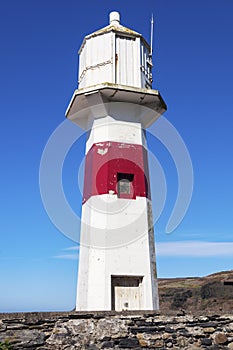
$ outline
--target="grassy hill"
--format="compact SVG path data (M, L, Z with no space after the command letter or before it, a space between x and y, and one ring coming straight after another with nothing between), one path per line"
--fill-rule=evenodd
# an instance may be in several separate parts
M181 310L187 313L196 313L200 314L202 312L233 313L233 270L216 273L205 277L177 278L172 278L166 279L164 278L158 279L160 300L160 310L166 312L177 312Z

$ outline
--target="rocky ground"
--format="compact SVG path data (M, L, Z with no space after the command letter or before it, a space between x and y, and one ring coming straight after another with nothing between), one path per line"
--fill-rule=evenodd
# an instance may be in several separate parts
M152 349L197 350L201 349L216 350L233 350L233 270L214 274L201 278L187 278L159 279L160 311L156 312L149 311L107 312L70 312L30 313L0 314L0 350L67 350L132 349L141 350Z

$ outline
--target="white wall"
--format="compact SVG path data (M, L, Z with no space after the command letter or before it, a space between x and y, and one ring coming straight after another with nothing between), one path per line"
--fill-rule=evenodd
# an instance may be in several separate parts
M107 31L98 35L87 37L80 51L79 68L79 89L106 82L111 83L137 87L142 88L149 88L147 76L150 69L147 63L149 52L147 47L144 42L140 37L126 34L120 34L114 31Z
M91 197L83 206L82 217L83 221L82 225L77 298L77 310L111 310L111 275L136 276L143 276L142 291L142 309L151 310L158 308L158 295L153 265L154 263L153 249L150 249L150 244L154 245L153 232L150 231L148 224L148 205L150 201L144 197L138 197L134 200L119 199L116 195L107 195L95 196Z

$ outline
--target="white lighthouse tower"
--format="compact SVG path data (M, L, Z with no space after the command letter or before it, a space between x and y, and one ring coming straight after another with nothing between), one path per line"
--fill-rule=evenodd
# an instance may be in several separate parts
M109 25L85 37L79 51L79 87L74 93L66 113L66 117L87 131L81 231L76 310L90 311L105 310L155 310L159 308L155 258L154 237L145 130L166 110L166 106L158 91L152 89L152 75L151 48L141 34L120 25L120 16L118 12L111 12Z

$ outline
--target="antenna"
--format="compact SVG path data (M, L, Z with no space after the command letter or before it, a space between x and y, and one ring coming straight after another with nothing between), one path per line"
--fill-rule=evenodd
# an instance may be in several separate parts
M151 38L150 45L150 55L152 58L153 46L153 39L154 25L154 19L153 14L152 12L151 23L151 36L150 40Z

